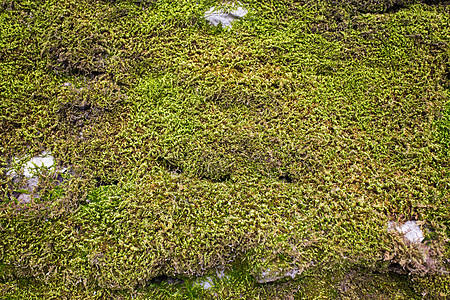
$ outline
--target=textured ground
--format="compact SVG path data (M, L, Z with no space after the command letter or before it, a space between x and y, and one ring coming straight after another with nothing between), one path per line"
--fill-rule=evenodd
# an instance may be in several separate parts
M161 298L336 299L423 299L445 299L450 296L449 262L450 212L449 200L450 178L450 7L447 1L257 1L242 1L249 13L229 30L211 26L202 16L218 1L68 1L0 1L0 167L0 296L13 299L48 298ZM42 168L32 202L22 203L15 199L25 192L26 178L7 175L17 158L38 155L45 151L52 154L60 169L69 168L62 177ZM426 236L421 244L410 244L387 228L389 220L400 223L415 220ZM229 276L207 291L192 282L198 276L205 276L223 266ZM282 274L291 270L303 271L294 279L259 285L258 277L268 270ZM164 276L181 279L185 282L168 286Z

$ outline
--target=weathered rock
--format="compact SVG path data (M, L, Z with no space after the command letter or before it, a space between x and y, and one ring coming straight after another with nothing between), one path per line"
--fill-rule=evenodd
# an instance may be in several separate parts
M388 231L393 231L394 229L401 234L402 234L405 240L410 243L417 244L422 242L424 238L423 232L422 231L416 222L417 221L408 221L401 225L397 224L396 222L390 221L388 224Z
M216 276L208 276L201 280L198 280L194 283L200 286L204 289L209 289L215 285L214 283L215 279L223 279L223 278L227 279L228 277L229 276L225 275L224 270L221 270L217 269L216 272Z
M35 199L41 197L37 192L39 189L39 176L37 176L43 168L57 178L55 178L60 184L64 179L62 174L67 172L69 168L56 167L55 160L49 151L45 151L38 155L33 157L27 156L20 158L14 157L12 162L6 174L12 178L12 183L16 186L11 189L20 189L20 192L13 192L10 198L16 198L20 204L30 203L33 198Z
M223 9L218 9L215 7L210 8L204 15L205 18L211 25L216 26L220 24L225 28L230 29L231 27L231 23L236 20L245 16L248 12L248 10L240 6L240 4L238 1L237 5L233 5L233 10L227 11Z
M6 175L17 179L18 175L15 167L19 166L19 168L23 173L26 178L31 178L28 181L28 185L33 187L38 185L38 179L35 175L38 173L39 169L44 168L53 173L57 173L61 174L66 172L69 168L61 167L56 167L54 158L49 151L44 151L40 155L32 157L31 158L26 156L22 158L13 157L12 167L11 165L6 174Z
M39 181L38 177L32 177L28 179L27 180L27 188L29 192L33 192L34 189L39 185Z
M33 177L37 171L35 170L43 167L48 169L53 168L54 164L54 160L53 156L51 156L50 152L44 151L41 155L35 156L30 159L26 157L21 159L17 158L14 158L14 165L22 165L21 168L25 177ZM12 177L18 175L15 170L11 169L7 173L7 175Z
M402 224L391 221L388 224L388 231L391 232L396 231L402 235L403 239L408 246L407 250L403 248L399 248L392 252L386 252L383 260L391 262L390 269L395 272L403 274L404 273L410 273L423 274L436 272L443 268L439 258L436 254L439 253L435 248L433 243L421 243L424 239L424 234L419 226L421 222L412 221L408 221Z
M27 194L20 194L18 198L17 199L20 204L26 204L30 202L31 202L31 197L32 199L31 195Z
M18 196L17 200L19 203L20 204L26 204L30 203L33 198L36 199L38 199L40 196L37 194L36 194L33 196L29 194L23 193Z
M195 283L197 284L202 287L202 288L206 290L212 288L210 287L214 286L213 279L212 277L206 277L205 280L203 280Z
M294 268L290 270L284 270L267 269L263 271L255 278L258 283L267 283L276 281L287 277L291 277L293 280L296 276L296 275L301 273L301 270L297 269L298 268Z

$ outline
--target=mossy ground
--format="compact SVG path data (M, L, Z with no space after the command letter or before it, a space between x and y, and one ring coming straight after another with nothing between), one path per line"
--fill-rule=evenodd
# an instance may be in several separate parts
M449 158L450 140L450 7L447 2L389 1L337 1L245 1L249 14L229 31L211 26L201 17L217 1L4 1L0 2L0 164L5 170L0 178L0 293L7 298L177 298L349 298L377 297L381 299L444 298L449 296L449 279L442 271L450 258ZM18 188L5 173L11 158L49 150L60 163L73 169L72 177L59 186L49 174L41 175L41 199L23 206L10 199L12 189ZM417 247L410 246L386 230L388 221L422 220L432 264ZM207 292L188 282L214 268L231 265L233 260L236 274ZM268 284L256 284L257 272L271 266L300 268L305 272L294 280ZM175 276L187 280L183 286L156 285L151 279L161 275ZM394 265L412 275L399 275L388 271Z

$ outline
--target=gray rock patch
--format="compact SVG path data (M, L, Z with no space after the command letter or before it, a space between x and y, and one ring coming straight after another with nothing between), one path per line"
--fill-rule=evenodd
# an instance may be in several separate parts
M202 287L202 288L206 290L209 289L215 285L214 281L218 279L218 280L227 279L230 277L226 275L225 276L224 270L217 269L216 272L216 276L208 276L201 280L198 280L193 283Z
M293 269L286 271L278 271L269 269L265 269L267 270L261 272L259 276L256 277L256 281L259 283L267 283L276 281L286 277L290 277L293 279L295 278L297 274L301 273L300 269L294 268Z
M36 199L37 199L41 196L37 195L35 195L33 196L29 194L20 194L17 199L17 200L19 203L20 204L26 204L30 203L33 198Z
M7 171L6 175L12 178L13 184L18 185L16 188L20 188L20 192L14 192L12 197L16 197L17 201L21 204L30 203L32 200L40 197L38 193L37 193L39 185L39 179L38 175L41 169L45 169L54 175L57 175L58 182L60 183L64 180L61 174L65 173L69 170L66 168L56 167L54 158L49 151L45 151L38 155L33 157L27 156L20 158L14 157Z
M401 225L400 225L395 222L391 221L389 222L388 223L388 231L393 231L394 229L401 234L402 234L405 240L411 243L417 244L422 242L424 238L423 232L422 231L415 221L408 221Z
M206 277L206 279L197 283L199 285L204 289L209 289L213 286L214 286L213 280L212 277Z
M242 7L238 1L237 5L233 5L233 10L227 11L223 9L218 9L215 7L210 8L206 13L205 11L204 17L211 25L216 26L220 24L225 28L230 29L232 22L245 16L248 12L248 10Z
M33 192L34 189L39 185L39 181L38 177L32 177L27 180L27 187L29 192Z
M31 202L31 195L27 194L20 194L18 198L17 199L20 204L26 204Z
M40 154L42 155L35 156L31 158L27 157L21 158L13 158L13 164L21 166L21 170L23 171L23 175L28 178L32 177L36 174L36 170L43 167L49 169L53 168L55 162L53 156L51 156L50 152L45 151ZM8 176L18 176L17 172L13 169L9 169L7 173Z

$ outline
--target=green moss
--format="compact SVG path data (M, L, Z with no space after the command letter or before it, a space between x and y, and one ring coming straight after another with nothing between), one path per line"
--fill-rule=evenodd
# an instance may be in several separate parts
M449 156L448 155L450 147L449 140L450 142L450 102L446 104L446 105L442 112L438 113L436 117L437 122L437 137L441 143L442 144L443 152L445 156Z
M222 298L264 298L361 297L369 293L381 297L414 298L434 282L445 288L446 279L440 272L449 256L448 235L449 148L448 65L450 39L448 6L402 1L337 1L247 1L248 14L229 31L211 26L201 16L215 1L83 1L4 2L0 5L0 166L0 252L2 293L11 298L62 296L75 297L214 298L216 293ZM21 187L5 174L11 158L37 154L48 149L59 163L72 171L61 186L48 174L41 174L42 197L27 206L14 203L11 194ZM406 245L401 238L386 232L388 220L400 221L421 220L433 265L420 247ZM192 280L219 266L228 266L234 261L232 280L220 282L214 290L202 291ZM258 285L255 278L266 268L299 268L305 273L293 281L283 279L274 284ZM161 274L185 279L184 286L159 285L151 280ZM391 263L415 274L410 277L388 273Z
M315 270L304 275L299 281L299 292L296 294L299 299L364 299L369 298L382 299L386 298L393 299L421 299L420 293L417 293L413 288L413 283L408 276L385 272L381 273L370 269L346 267L348 268L338 268L332 272L328 272L324 270Z

